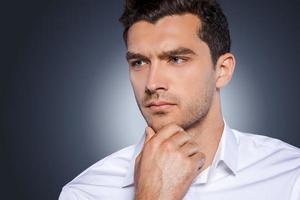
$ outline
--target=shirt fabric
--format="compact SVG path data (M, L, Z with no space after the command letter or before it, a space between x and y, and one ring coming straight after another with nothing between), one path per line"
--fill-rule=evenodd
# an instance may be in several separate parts
M230 128L224 120L224 128L220 142L212 164L195 178L192 184L182 200L280 200L300 200L300 149L279 140L270 137L241 132ZM135 159L143 147L145 135L145 133L138 143L122 149L110 155L99 161L84 171L63 187L58 200L129 200L134 199L134 169Z

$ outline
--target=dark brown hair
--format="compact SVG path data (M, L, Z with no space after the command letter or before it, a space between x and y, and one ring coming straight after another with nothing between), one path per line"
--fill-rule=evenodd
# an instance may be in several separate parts
M202 26L201 26L198 34L200 39L207 43L210 50L212 60L215 65L220 56L230 51L231 42L230 37L227 20L219 4L214 0L125 0L125 4L124 11L122 15L119 20L123 24L124 28L123 36L126 46L127 44L127 33L130 27L135 23L139 21L144 20L153 24L163 17L173 15L180 15L190 13L198 16L201 21Z

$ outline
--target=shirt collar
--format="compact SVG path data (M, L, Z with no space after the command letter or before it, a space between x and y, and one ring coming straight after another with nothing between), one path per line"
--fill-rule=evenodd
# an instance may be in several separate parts
M194 181L193 184L204 184L209 182L219 169L219 165L222 161L228 170L226 170L226 172L231 174L236 175L237 170L238 152L238 142L236 137L233 132L233 131L228 125L224 119L224 128L222 134L221 139L219 143L218 148L212 163L209 167L198 175Z
M234 175L236 175L238 164L238 141L233 131L224 120L224 124L225 124L223 133L221 141L223 139L221 146L220 161L223 161L226 165L231 171Z
M135 160L138 155L141 151L143 147L145 138L145 133L144 133L137 144L135 146L134 150L130 163L128 170L128 171L122 184L122 187L124 187L128 186L133 185L134 181L134 176Z
M237 170L238 152L238 142L233 132L233 131L228 125L224 119L224 127L220 142L215 156L212 165L207 169L205 173L201 173L195 180L193 184L196 184L207 183L212 175L213 175L218 166L219 163L222 162L227 166L230 171L231 172L235 175ZM134 150L127 173L122 184L122 187L133 185L134 181L134 170L135 160L138 155L141 151L143 147L145 137L145 133L144 133L135 147ZM204 174L205 176L202 175Z

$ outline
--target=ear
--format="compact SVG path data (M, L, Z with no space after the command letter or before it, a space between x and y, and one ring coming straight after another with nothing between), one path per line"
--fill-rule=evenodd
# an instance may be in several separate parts
M226 53L219 57L219 58L216 65L216 88L220 89L221 88L227 85L230 81L233 75L235 67L235 58L233 54L229 53Z

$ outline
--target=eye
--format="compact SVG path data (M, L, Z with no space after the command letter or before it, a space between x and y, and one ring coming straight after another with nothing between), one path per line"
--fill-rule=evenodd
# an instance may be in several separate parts
M140 67L146 64L146 62L142 60L137 60L130 62L130 66L133 67Z
M180 64L184 63L187 59L176 56L172 56L171 58L170 56L169 62L171 62L175 64Z

